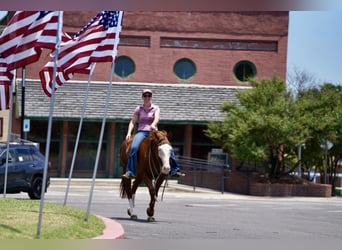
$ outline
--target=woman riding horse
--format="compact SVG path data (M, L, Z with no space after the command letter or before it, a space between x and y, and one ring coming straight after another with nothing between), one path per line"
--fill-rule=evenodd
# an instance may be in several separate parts
M129 123L128 129L126 137L126 141L130 140L132 132L137 121L138 123L138 130L134 137L131 147L125 174L123 174L123 178L135 178L135 173L137 161L137 153L140 145L143 140L149 135L152 130L157 130L157 125L159 121L160 114L160 110L158 106L152 103L152 91L149 89L143 89L142 94L143 104L138 106L137 106ZM180 177L185 175L179 171L180 169L176 162L174 151L172 149L171 156L171 176L176 177Z
M168 140L166 131L152 131L148 137L143 140L138 151L137 176L131 185L131 179L122 177L121 184L121 197L126 198L127 196L129 202L128 215L133 219L137 218L133 211L134 207L135 193L141 182L144 181L149 191L150 199L149 207L147 209L148 221L154 221L154 208L156 199L158 195L158 191L162 183L167 177L170 170L170 159L172 148ZM127 163L132 140L122 142L120 149L120 158L123 168Z

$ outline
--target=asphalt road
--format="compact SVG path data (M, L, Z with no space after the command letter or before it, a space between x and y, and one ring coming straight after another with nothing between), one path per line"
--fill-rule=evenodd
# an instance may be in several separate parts
M96 180L91 199L90 198L91 182L77 182L72 179L67 201L67 205L81 208L91 213L101 215L112 219L120 223L125 231L125 238L130 239L307 239L342 239L342 197L320 198L296 197L273 198L267 197L254 197L224 193L198 188L194 191L191 187L180 185L173 181L166 187L163 200L156 203L155 222L147 222L146 210L149 200L149 196L146 188L142 187L137 190L135 211L138 216L138 220L131 220L126 213L128 205L127 200L119 198L118 180L104 181ZM45 196L45 202L64 203L66 184L59 180L52 180L51 185ZM26 194L11 195L7 197L27 197Z

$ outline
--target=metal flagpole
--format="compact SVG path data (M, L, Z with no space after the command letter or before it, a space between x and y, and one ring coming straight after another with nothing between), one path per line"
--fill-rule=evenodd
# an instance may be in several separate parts
M90 72L88 78L88 83L84 100L81 116L79 126L76 140L75 145L73 156L68 179L66 192L65 194L64 205L66 205L67 201L68 194L73 171L76 157L78 147L79 143L79 140L82 128L83 120L87 104L88 97L90 86L91 79L96 63L92 63L90 66Z
M63 15L63 11L59 11L57 29L56 42L54 54L54 64L53 73L52 88L50 100L50 106L48 126L46 146L45 159L44 171L43 178L43 182L41 190L41 196L40 203L39 216L37 230L37 236L38 240L40 238L42 218L43 207L44 205L44 201L46 182L48 165L50 145L51 138L52 122L53 110L54 112L55 94L56 77L57 69L57 62L60 44L61 38L61 34L62 24L61 26Z
M26 139L26 133L24 131L24 127L25 109L25 92L26 86L25 82L26 74L26 70L25 66L23 67L22 68L22 92L21 97L22 95L21 104L21 139Z
M5 171L4 186L3 197L6 198L7 186L8 169L9 151L9 146L11 137L12 119L12 115L13 105L12 101L13 97L13 85L15 81L16 77L14 73L14 75L9 90L10 98L9 103L10 101L10 106L8 120L8 128L7 143L6 158ZM6 99L5 102L6 104ZM6 97L6 94L5 95Z
M97 152L95 163L92 180L91 188L88 203L87 209L86 216L85 220L88 221L90 210L90 208L93 192L98 165L101 150L104 131L108 109L108 104L111 92L112 86L112 82L113 74L115 66L115 56L113 56L112 59L111 72L110 77L110 81L108 87L106 100L104 113L100 135ZM119 42L119 34L121 30L121 28L119 30L119 27L116 31L116 34L115 41L117 45ZM121 24L123 12L121 11L120 11L118 20L118 24L121 27ZM117 46L114 46L115 50Z

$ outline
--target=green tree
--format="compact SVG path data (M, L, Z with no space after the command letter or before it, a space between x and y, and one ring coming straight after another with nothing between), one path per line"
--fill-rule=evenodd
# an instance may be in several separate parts
M286 87L283 80L275 77L272 79L261 79L263 80L250 79L252 89L239 91L236 95L240 103L235 103L227 102L222 104L222 110L225 115L224 122L214 122L209 124L206 133L209 137L216 141L236 159L247 161L262 162L266 163L266 168L269 178L279 178L288 172L285 166L285 156L291 156L295 155L295 149L298 144L304 142L308 135L308 131L303 125L298 118L300 115L295 108L295 102L292 96L286 91Z
M309 131L310 136L306 140L303 152L303 164L309 168L315 168L321 175L321 183L329 183L333 185L333 190L335 186L336 173L338 169L338 163L342 158L342 87L329 84L325 84L318 88L313 88L306 91L298 98L297 107L297 111L301 114L302 122Z

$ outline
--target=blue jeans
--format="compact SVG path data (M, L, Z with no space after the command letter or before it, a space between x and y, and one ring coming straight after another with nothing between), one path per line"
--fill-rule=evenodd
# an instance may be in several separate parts
M130 174L134 176L135 176L137 160L137 154L140 145L145 138L149 136L150 132L151 131L137 131L137 132L134 137L133 140L131 147L127 165L126 168L126 173ZM172 148L171 155L171 160L170 164L171 170L171 176L180 170L180 168L176 162L176 157L174 152Z

